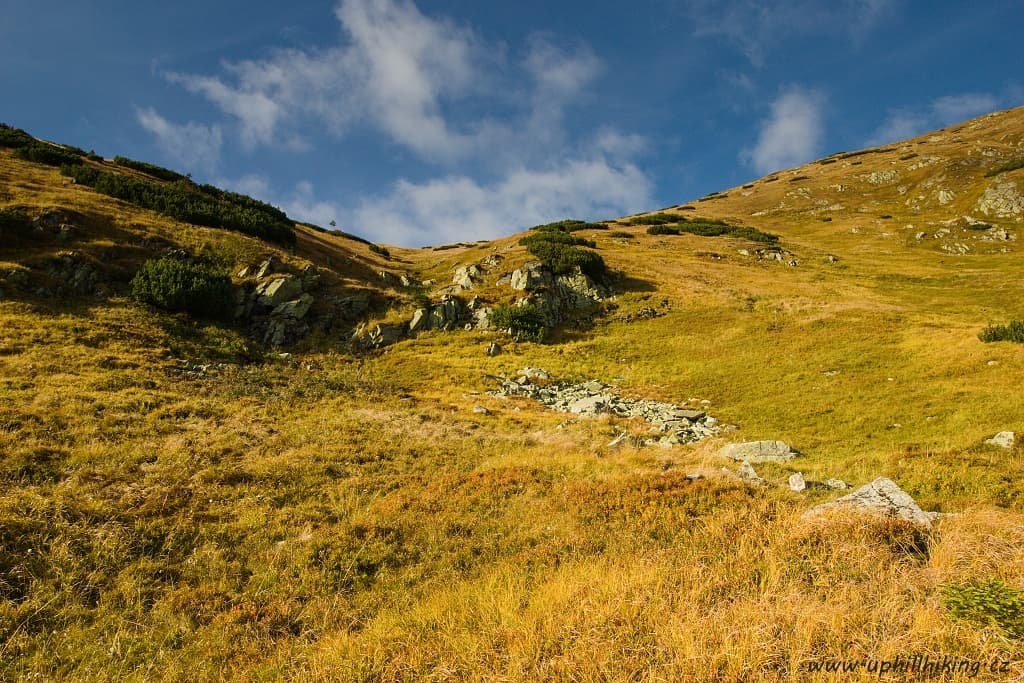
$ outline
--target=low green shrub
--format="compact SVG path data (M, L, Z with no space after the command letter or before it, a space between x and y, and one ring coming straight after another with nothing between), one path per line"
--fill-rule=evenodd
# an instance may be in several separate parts
M1024 638L1024 591L1008 586L999 579L985 581L972 581L967 583L945 586L942 591L942 603L954 617L965 619L983 625L997 625L1014 638Z
M553 232L572 232L582 230L607 230L607 225L603 223L596 223L573 219L566 219L560 221L538 225L528 228L532 231Z
M1007 172L1024 168L1024 157L1015 159L994 168L986 173L986 177L990 177Z
M188 313L197 317L224 320L230 317L235 303L234 292L230 278L223 272L201 263L165 257L145 262L131 281L131 292L136 299L168 311Z
M515 339L539 342L543 341L547 333L547 328L544 317L539 308L532 304L526 304L518 306L501 305L493 309L488 317L490 324L498 329L507 330Z
M538 259L555 274L568 274L573 272L576 268L593 279L603 279L607 271L606 266L601 256L595 252L584 248L547 240L539 240L531 243L527 246L527 250Z
M14 208L0 208L0 237L25 234L31 230L32 224L30 219L22 210Z
M981 341L986 343L1004 341L1010 341L1018 343L1024 343L1024 321L1016 320L1004 325L989 325L980 332L978 336Z
M14 150L13 155L17 158L47 165L59 167L63 165L81 163L81 155L71 150L44 142L34 142L19 147Z
M370 251L379 255L389 260L391 255L388 249L382 246L375 244L370 243L369 248Z
M609 237L615 238L628 239L634 239L635 236L632 233L624 231L613 231L608 233Z
M292 246L296 240L294 226L285 213L273 206L250 197L207 185L196 185L186 178L167 184L104 171L81 164L62 165L61 173L75 179L77 183L87 185L99 192L189 223L245 233L260 238Z
M761 231L755 228L743 226L734 226L717 219L702 219L684 220L674 225L654 225L647 228L647 233L653 235L677 235L685 233L705 237L729 236L764 243L774 243L778 241L778 236Z
M647 228L646 233L652 235L677 235L681 233L678 225L669 225L659 224L657 225L653 225Z
M20 148L37 142L34 138L25 131L8 125L0 123L0 148Z
M662 213L658 213L634 217L629 219L629 223L633 225L661 225L674 223L680 220L680 216L672 214Z
M544 231L528 235L519 240L520 245L529 247L532 244L543 242L547 242L573 246L585 246L591 248L596 248L596 244L593 240L589 240L566 232L548 231Z
M186 176L175 171L152 164L135 160L121 156L115 156L113 162L120 166L133 169L147 174L158 179L172 182L180 180L185 180Z

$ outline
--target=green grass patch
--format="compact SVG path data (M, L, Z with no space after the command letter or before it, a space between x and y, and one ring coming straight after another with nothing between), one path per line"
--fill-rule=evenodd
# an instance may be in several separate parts
M16 148L12 154L17 158L47 165L59 167L65 164L75 164L81 162L81 155L75 152L57 145L33 141L32 143Z
M740 226L734 226L724 221L715 219L707 219L685 220L672 225L652 225L647 229L647 233L653 235L668 235L691 234L703 237L710 237L729 236L757 242L768 243L778 242L778 236L773 234L764 232L752 227Z
M654 226L674 223L680 220L680 216L672 214L663 213L659 212L654 214L639 216L629 219L630 225L647 225Z

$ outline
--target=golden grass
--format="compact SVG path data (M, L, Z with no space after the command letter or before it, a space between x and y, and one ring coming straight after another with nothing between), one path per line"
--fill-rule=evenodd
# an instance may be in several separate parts
M977 680L1024 678L1024 645L996 627L953 619L942 605L941 587L981 577L1024 587L1024 498L1020 450L1001 451L982 441L1003 428L1021 431L1023 348L977 341L984 324L1021 316L1023 269L1015 251L952 256L908 240L889 225L934 223L970 210L973 195L960 192L953 207L933 205L912 216L895 188L868 186L854 176L915 161L897 150L793 170L815 194L844 181L846 208L826 224L812 202L756 219L749 214L776 206L799 183L757 181L752 191L696 204L700 215L735 218L777 234L802 263L796 269L739 255L749 243L725 238L655 237L636 227L631 241L591 233L607 263L629 276L612 312L591 330L563 332L552 345L517 343L483 332L427 333L374 355L352 356L335 337L310 342L295 358L239 362L253 352L239 331L148 311L125 299L42 301L28 297L0 299L0 677L13 680L471 680L686 681L839 680L809 671L811 662L946 655L985 663ZM146 256L129 244L147 235L239 265L274 253L298 266L312 261L328 273L328 292L368 288L400 299L403 292L376 277L379 270L416 272L446 285L453 268L499 252L508 271L528 258L514 238L444 251L394 249L388 262L357 243L303 229L294 256L242 236L184 226L65 184L56 173L0 154L0 205L76 210L88 228L70 247L128 270ZM489 397L494 377L526 366L544 367L557 378L600 379L633 396L701 405L739 432L687 447L610 450L606 444L623 429L641 431L644 425L609 417L571 422L527 400ZM801 470L810 481L838 477L859 485L882 475L893 478L928 509L950 512L929 535L889 522L840 515L807 522L801 512L835 493L750 488L720 473L723 442L782 438L804 453L786 466L758 467L775 485ZM1016 145L1024 124L1018 111L970 130L988 145ZM0 269L36 267L64 245L34 242L19 251L0 247ZM666 316L626 324L620 316L665 300ZM943 141L913 143L921 154L955 155L951 131ZM215 364L205 376L178 373L181 358ZM512 299L490 280L476 291L489 304ZM986 670L996 658L1012 662L1009 675ZM398 320L413 304L399 301L386 315ZM492 338L506 348L497 358L483 353ZM864 669L841 680L879 680Z

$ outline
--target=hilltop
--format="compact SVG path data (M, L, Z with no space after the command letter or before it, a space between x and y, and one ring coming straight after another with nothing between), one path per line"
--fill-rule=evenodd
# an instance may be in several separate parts
M879 148L846 152L656 211L594 223L564 221L493 240L408 250L298 223L272 206L196 183L170 170L31 139L5 128L0 171L0 673L10 679L595 680L814 680L813 664L925 654L981 663L980 681L1023 675L1024 500L1019 447L986 443L997 432L1022 431L1024 346L978 339L985 327L1023 318L1024 109L1018 107ZM840 479L854 489L882 477L892 480L927 512L950 513L926 524L842 512L807 518L808 509L844 495L823 483ZM156 262L191 273L209 289L180 307L138 289L138 273ZM782 440L797 452L775 462L753 463L759 481L719 451L729 443ZM786 485L797 472L811 485L797 492Z

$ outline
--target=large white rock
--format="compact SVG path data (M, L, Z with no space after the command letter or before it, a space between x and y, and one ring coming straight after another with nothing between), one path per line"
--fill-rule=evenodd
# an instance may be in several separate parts
M842 509L901 519L922 527L930 529L933 521L939 514L923 511L911 497L890 479L881 477L849 494L831 502L816 506L805 513L805 517L815 516L829 510Z
M985 443L1006 449L1009 449L1013 447L1015 443L1015 433L1011 431L998 432L994 437L987 439Z
M784 442L776 440L765 440L752 442L729 444L722 448L719 453L723 456L738 461L745 460L753 464L757 464L769 462L782 463L793 459L797 454Z

